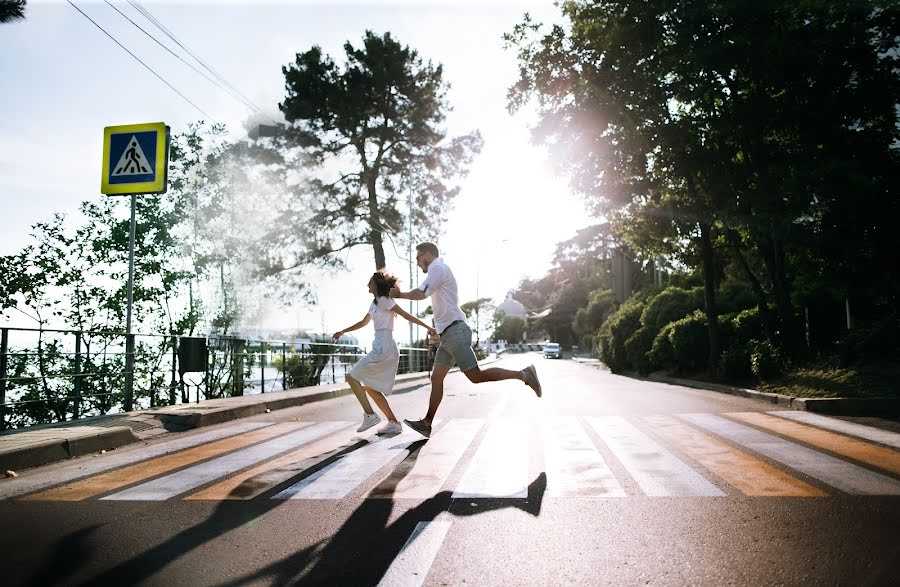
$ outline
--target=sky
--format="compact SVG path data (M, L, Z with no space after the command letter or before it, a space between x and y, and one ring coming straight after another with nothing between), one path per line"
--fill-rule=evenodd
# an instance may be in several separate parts
M542 277L550 266L556 243L574 236L576 229L592 224L580 199L570 192L565 178L555 176L543 148L531 144L529 129L535 118L529 110L509 115L505 95L518 76L514 51L503 49L502 33L511 31L527 12L544 24L559 20L559 9L545 0L349 2L294 2L141 2L173 35L270 116L280 120L277 104L285 98L282 67L315 44L343 64L345 41L359 46L366 30L388 32L427 60L443 64L451 108L445 124L452 137L479 129L485 141L441 230L438 246L459 282L460 303L487 296L499 304L523 277ZM164 120L176 134L200 118L225 123L236 140L247 136L242 123L252 115L247 106L194 72L144 35L104 1L71 1L186 97L179 96L64 0L28 0L26 20L0 26L0 104L4 113L0 124L0 254L12 254L28 244L31 225L61 211L76 221L79 202L100 199L100 179L103 127ZM270 301L253 326L263 329L293 327L326 333L345 328L365 315L370 299L365 285L372 270L372 251L367 249L350 254L348 270L316 277L318 305L286 307ZM400 275L409 290L409 268L387 242L388 268ZM127 2L114 2L115 6L148 31L165 38ZM402 344L410 337L405 321L398 319L394 337ZM366 345L374 335L370 329L353 333ZM6 323L12 326L32 326L18 317ZM412 286L424 276L416 268Z

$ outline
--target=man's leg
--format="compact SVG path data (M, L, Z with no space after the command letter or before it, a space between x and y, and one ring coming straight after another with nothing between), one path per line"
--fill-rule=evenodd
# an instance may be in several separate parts
M476 366L464 372L467 378L472 382L477 384L485 382L496 381L511 379L517 379L526 382L526 377L523 370L515 371L496 367L483 370Z
M431 384L432 388L430 394L428 411L424 419L430 426L434 419L439 406L443 397L443 388L444 380L450 369L450 367L438 364L435 364L432 370L431 377Z

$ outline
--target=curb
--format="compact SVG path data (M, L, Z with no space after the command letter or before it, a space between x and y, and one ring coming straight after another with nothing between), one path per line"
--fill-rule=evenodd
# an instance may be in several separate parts
M0 436L0 471L31 468L105 450L110 450L167 433L180 432L262 414L273 411L336 398L351 394L352 390L344 383L328 384L252 395L206 400L196 404L180 404L114 415L121 425L90 425L112 419L107 415L85 419L83 424L67 425L49 425L18 431L8 431ZM430 378L428 371L397 376L396 387L401 389L405 384ZM25 440L18 445L4 450L1 443L4 438ZM482 365L498 361L498 356L478 362Z
M651 374L646 379L652 381L679 385L693 388L709 390L763 401L792 409L830 415L857 416L881 416L887 413L900 413L900 398L814 398L796 397L780 394L771 393L710 382L703 382L655 374Z

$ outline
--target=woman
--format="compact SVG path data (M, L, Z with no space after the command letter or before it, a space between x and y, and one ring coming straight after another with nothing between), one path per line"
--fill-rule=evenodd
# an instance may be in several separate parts
M348 328L334 333L333 337L336 341L345 333L359 329L374 320L375 334L371 352L357 362L346 377L347 381L364 410L364 418L357 432L362 432L380 422L381 418L374 412L366 394L368 394L389 421L376 432L380 435L401 433L402 426L392 411L385 396L392 392L399 362L399 353L392 335L395 314L427 329L429 334L437 335L433 328L400 308L394 300L389 297L390 291L398 279L383 268L373 274L368 283L368 290L373 296L373 301L363 319Z

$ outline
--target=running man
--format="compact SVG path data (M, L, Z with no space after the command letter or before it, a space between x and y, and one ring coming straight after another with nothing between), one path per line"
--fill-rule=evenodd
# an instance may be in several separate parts
M440 341L431 375L432 386L427 414L423 420L404 420L407 425L426 437L430 437L432 423L443 397L443 381L455 362L471 382L476 383L514 379L522 381L532 389L539 398L543 393L533 364L520 371L497 368L480 369L472 347L472 332L465 321L465 316L459 306L457 282L452 272L440 256L438 248L434 243L426 242L416 246L416 263L427 276L425 280L418 288L405 292L394 286L390 291L391 298L421 300L431 296L435 328L440 336Z

